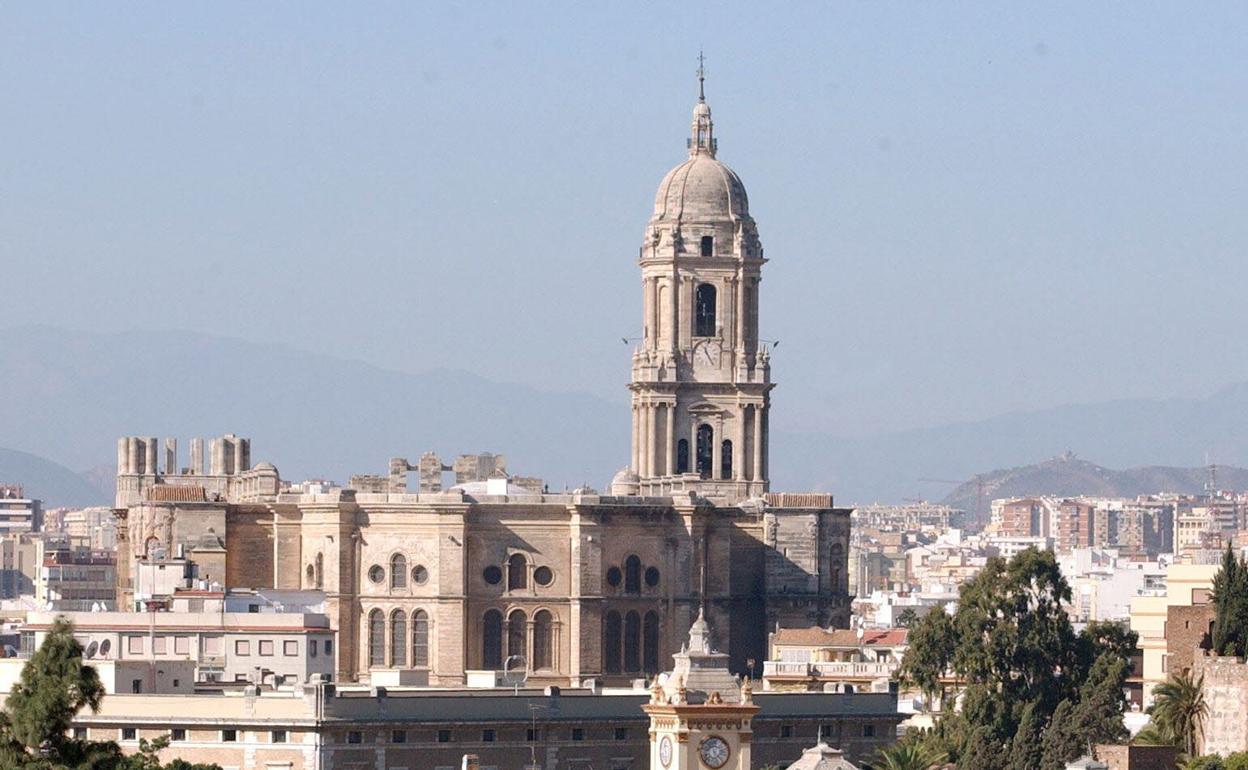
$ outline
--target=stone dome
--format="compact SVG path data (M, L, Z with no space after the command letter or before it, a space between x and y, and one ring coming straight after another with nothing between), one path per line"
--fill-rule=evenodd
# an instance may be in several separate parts
M656 193L654 215L654 220L708 221L741 219L749 216L747 195L740 177L730 168L710 155L699 153L669 171L660 184Z
M702 222L731 221L749 218L748 201L744 186L739 176L727 166L716 159L717 145L711 111L704 98L700 97L693 110L690 136L688 141L689 159L668 172L660 184L656 195L653 221L698 221Z

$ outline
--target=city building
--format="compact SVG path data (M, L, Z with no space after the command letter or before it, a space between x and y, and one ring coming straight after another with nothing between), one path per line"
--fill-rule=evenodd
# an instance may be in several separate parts
M24 596L33 598L36 592L36 583L39 579L42 562L43 544L38 535L21 532L11 532L0 536L0 599L14 599Z
M573 687L593 678L620 685L659 671L679 648L700 607L719 631L733 671L744 672L767 655L768 628L848 625L849 510L836 508L830 495L769 491L770 350L759 336L759 282L765 260L741 179L720 161L709 105L700 98L694 108L687 157L662 180L639 255L644 333L632 357L632 457L604 494L588 488L552 495L536 479L508 476L498 455L476 455L449 489L439 483L446 469L435 456L391 460L387 474L356 476L349 487L284 493L275 467L264 463L251 467L249 441L230 435L213 442L210 472L203 474L202 443L192 442L190 468L179 469L174 442L159 446L154 438L129 437L118 440L118 601L130 607L143 587L134 565L182 557L195 565L196 579L230 588L322 590L339 645L335 680L379 682L419 678L439 686L460 686L477 672L521 668L533 684ZM417 470L421 484L409 491L407 472Z
M1130 628L1139 635L1138 645L1141 652L1141 664L1138 668L1138 682L1131 682L1134 690L1132 699L1145 708L1151 705L1153 688L1165 681L1171 673L1167 635L1167 627L1170 607L1189 607L1208 603L1214 577L1218 570L1217 565L1172 564L1166 569L1165 590L1155 590L1152 595L1137 596L1130 601Z
M0 535L23 532L41 532L43 521L42 501L25 496L22 486L4 483L0 488Z
M42 558L40 573L35 588L35 598L38 606L57 611L116 610L117 570L115 552L85 548L55 548L45 541L41 546Z
M780 629L771 635L771 654L764 664L763 689L769 691L887 692L905 654L908 633L906 629L837 629L808 628L804 629Z

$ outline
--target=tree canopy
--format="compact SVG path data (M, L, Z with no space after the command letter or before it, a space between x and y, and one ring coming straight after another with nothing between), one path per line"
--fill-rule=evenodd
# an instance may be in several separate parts
M935 729L922 739L936 752L947 754L961 770L1057 770L1086 751L1090 743L1119 741L1127 735L1121 716L1127 704L1123 692L1136 635L1119 624L1093 623L1077 634L1063 606L1072 595L1052 552L1028 549L1011 560L992 559L976 577L962 586L956 613L930 612L914 624L902 668L902 679L929 695L943 695L943 683L952 676L959 690L960 714L946 709Z

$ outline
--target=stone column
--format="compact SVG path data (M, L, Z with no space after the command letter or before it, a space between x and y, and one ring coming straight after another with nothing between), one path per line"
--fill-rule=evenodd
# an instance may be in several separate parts
M712 473L711 473L712 479L717 480L721 479L722 475L722 418L716 418L713 430L711 445Z
M761 406L755 405L753 410L754 424L753 457L752 480L759 481L763 480L762 467L762 442L763 432Z
M167 437L164 439L165 459L165 475L174 475L179 473L177 455L177 439L172 437Z
M129 446L127 437L122 437L117 440L117 474L121 475L130 473L129 466Z
M630 469L633 473L640 473L640 469L638 456L639 440L639 421L638 406L634 403L631 410L632 424L632 445Z
M677 269L673 263L668 289L668 306L665 310L670 321L668 336L670 351L674 353L679 349L679 336L681 332L681 325L679 319L679 297L680 281Z
M204 442L202 438L197 437L191 439L190 448L190 457L189 461L191 474L200 475L204 475Z
M675 401L666 404L666 475L670 476L675 474L676 447L675 438L676 406Z
M744 352L745 346L745 320L748 314L748 310L745 306L745 281L742 268L738 273L736 280L736 303L735 326L736 332L735 347L738 352Z
M733 479L737 481L741 481L745 479L744 470L744 454L746 450L745 439L746 430L745 423L745 411L743 407L737 416L733 450Z
M144 446L145 454L145 473L152 475L158 474L158 441L156 437L146 437Z
M651 408L648 403L644 403L639 407L642 411L642 422L641 475L644 479L652 476L652 457L651 453L652 435L652 415Z
M140 450L139 439L136 437L127 437L128 467L128 473L135 474L139 472L140 464Z
M647 404L647 411L648 438L646 446L647 456L647 469L648 475L652 477L657 476L659 472L657 464L657 406L653 404Z

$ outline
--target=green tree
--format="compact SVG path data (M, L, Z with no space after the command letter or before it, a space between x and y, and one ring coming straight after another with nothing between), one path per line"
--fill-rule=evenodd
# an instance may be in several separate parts
M1248 770L1248 752L1239 752L1228 755L1225 759L1224 764L1225 770Z
M897 617L895 621L896 625L901 628L911 628L918 620L918 615L914 608L910 607L903 610Z
M1222 758L1216 755L1209 755L1192 759L1186 762L1182 766L1183 770L1227 770L1226 765Z
M1203 676L1195 680L1188 674L1180 673L1154 689L1154 702L1149 711L1151 722L1163 736L1169 736L1182 752L1189 757L1195 757L1198 738L1203 735L1203 725L1209 711L1203 695Z
M1237 559L1232 548L1228 542L1219 571L1215 576L1210 597L1215 609L1215 615L1211 641L1214 654L1243 657L1248 651L1248 567L1242 559Z
M1029 704L1024 710L1017 732L1011 741L1008 770L1035 770L1043 765L1043 736L1046 725L1043 715L1038 714L1035 704Z
M944 687L942 678L951 666L956 650L957 641L952 618L942 610L937 608L928 612L908 630L908 650L904 657L900 672L901 681L916 688L929 698L940 697L943 701Z
M83 648L73 636L70 624L62 618L57 618L43 643L23 668L19 681L13 688L7 702L9 732L12 737L28 749L56 756L66 747L68 730L75 715L86 706L94 712L98 710L104 695L104 688L95 669L83 663Z
M946 755L918 742L900 742L891 746L879 750L874 757L865 765L868 770L926 770L946 760Z

